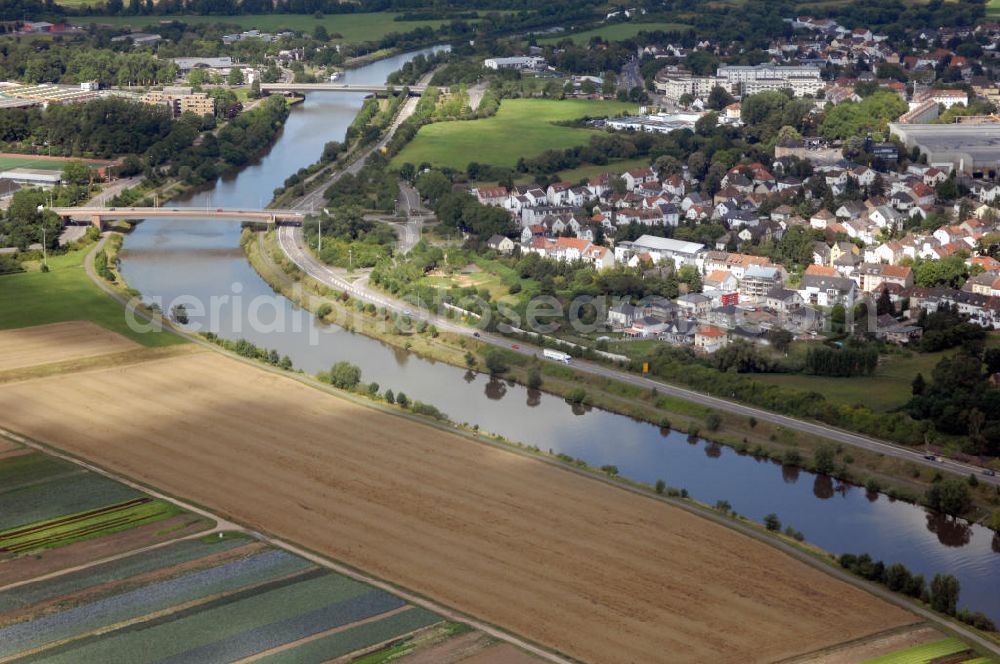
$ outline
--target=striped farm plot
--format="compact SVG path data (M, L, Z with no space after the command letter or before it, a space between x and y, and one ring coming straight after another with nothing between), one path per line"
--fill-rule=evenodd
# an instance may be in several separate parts
M141 492L67 462L38 453L0 459L0 538L5 532L39 523L111 506L142 497Z
M949 664L962 664L967 661L977 659L976 655L970 653L968 645L955 638L948 638L908 648L868 660L863 664L928 664L946 658ZM969 652L968 657L963 657L959 654Z
M137 663L158 661L171 664L233 661L264 654L269 662L319 662L384 643L442 621L439 615L410 605L394 595L318 567L305 559L251 540L230 547L208 566L200 566L197 554L219 556L210 537L151 554L97 569L91 580L75 573L64 580L66 595L59 595L59 582L52 581L12 591L28 601L0 592L0 659L26 657L52 663L124 662ZM157 561L177 563L156 569ZM126 576L111 580L116 572Z

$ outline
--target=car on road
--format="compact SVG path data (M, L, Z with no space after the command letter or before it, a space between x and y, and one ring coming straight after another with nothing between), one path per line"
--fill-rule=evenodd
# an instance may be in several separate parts
M480 338L481 336L479 332L473 332L473 336L477 338Z
M217 208L216 212L223 212L223 209L221 208Z
M924 457L925 459L933 461L936 461L937 459L936 455L932 454L925 454Z
M412 312L408 309L406 309L403 311L403 315L408 317L412 316Z
M996 476L996 471L991 469L984 469L983 474L987 476L994 477Z
M511 348L516 350L520 348L521 347L517 344L515 343L511 345Z

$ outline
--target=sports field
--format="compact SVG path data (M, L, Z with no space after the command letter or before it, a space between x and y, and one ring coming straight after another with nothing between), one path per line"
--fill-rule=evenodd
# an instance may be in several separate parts
M16 168L26 168L42 170L62 171L66 161L74 161L73 159L26 155L13 155L9 154L0 154L0 172ZM115 162L98 160L81 160L86 165L96 168L110 164Z
M331 37L338 33L345 42L360 42L378 40L388 34L395 32L403 33L422 27L436 28L447 23L447 20L394 21L398 13L388 12L372 12L368 13L335 14L327 15L317 19L311 14L254 14L227 16L182 15L166 17L118 16L90 16L74 18L74 22L107 24L118 27L129 27L137 29L154 28L160 20L175 20L190 24L220 24L237 26L241 30L258 29L264 32L275 32L285 30L311 32L319 25L324 26Z
M672 662L774 661L914 622L913 616L744 536L676 508L421 424L328 395L301 383L206 351L119 368L84 371L0 385L0 423L310 548L582 660L606 662L660 661L667 651Z
M552 36L539 39L538 43L557 43L568 38L576 44L583 45L588 44L593 37L600 37L604 40L610 42L625 40L635 37L639 32L650 32L659 30L665 32L678 32L690 30L692 26L680 23L639 23L627 22L625 23L617 23L574 34L565 34Z
M472 161L499 166L514 167L520 157L529 158L549 149L562 149L586 143L595 133L592 129L561 126L553 123L586 117L604 117L638 111L635 104L613 101L519 99L507 99L502 102L496 115L489 118L465 121L441 122L423 126L414 138L392 161L393 168L407 162L417 165L426 162L436 166L446 166L462 170Z

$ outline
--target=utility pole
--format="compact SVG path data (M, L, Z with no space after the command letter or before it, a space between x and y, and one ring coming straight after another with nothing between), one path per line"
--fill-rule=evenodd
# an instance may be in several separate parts
M318 219L318 246L317 251L321 254L322 230L322 218L321 215Z
M42 239L43 266L47 269L46 233L44 222L44 216L41 221ZM37 207L38 212L41 214L44 212L44 205L40 203Z

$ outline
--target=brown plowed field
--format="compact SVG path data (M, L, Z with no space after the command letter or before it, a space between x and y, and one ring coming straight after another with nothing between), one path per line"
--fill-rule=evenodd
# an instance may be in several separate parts
M735 532L670 506L528 459L336 398L294 381L207 352L116 368L66 374L0 386L0 423L311 548L580 659L592 662L763 662L793 656L911 622L915 617Z
M141 346L120 335L87 321L71 321L20 329L0 330L0 371L63 361L135 349Z

